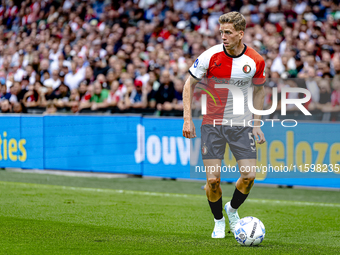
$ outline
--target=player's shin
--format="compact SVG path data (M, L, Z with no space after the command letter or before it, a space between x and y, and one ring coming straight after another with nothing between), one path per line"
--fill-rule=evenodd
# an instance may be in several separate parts
M248 175L249 176L239 178L236 184L235 190L231 201L230 203L231 207L231 209L235 209L236 210L241 206L248 196L249 193L253 185L255 177L252 174Z
M215 219L218 220L222 219L223 217L223 212L222 214L223 208L222 201L222 197L220 197L220 199L218 201L214 202L212 202L208 200L210 208L211 208L211 211L214 216Z
M230 204L231 206L230 211L233 212L237 210L242 204L246 199L248 195L249 194L245 194L238 190L237 187L236 187L232 198Z
M244 194L249 194L250 191L254 183L255 178L255 174L252 173L244 177L241 176L236 183L236 188L241 192Z
M223 211L222 202L222 191L220 185L220 178L216 176L213 177L215 178L207 178L206 192L208 200L209 205L211 209L211 211L214 216L215 225L212 234L212 238L224 238L225 236L225 219L223 216L222 209Z
M215 220L219 220L223 218L223 212L222 214L223 209L222 200L222 191L220 185L220 179L218 178L208 178L207 182L206 193L211 211L213 213Z

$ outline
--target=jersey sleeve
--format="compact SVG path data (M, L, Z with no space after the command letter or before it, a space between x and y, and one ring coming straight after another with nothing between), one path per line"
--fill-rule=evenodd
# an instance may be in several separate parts
M255 86L262 86L264 85L266 81L265 72L265 62L263 58L261 57L262 58L257 61L256 62L256 72L254 76L252 81Z
M207 52L203 52L196 60L193 65L189 68L189 72L191 76L198 80L201 80L207 72L209 65L210 58L208 58L208 56Z

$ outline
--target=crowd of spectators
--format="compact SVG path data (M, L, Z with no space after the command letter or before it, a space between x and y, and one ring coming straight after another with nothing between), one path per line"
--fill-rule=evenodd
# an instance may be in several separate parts
M266 75L267 79L265 107L270 108L272 88L277 87L279 92L283 86L304 86L312 92L312 100L308 104L309 109L327 112L340 111L340 5L338 0L312 0L308 1L274 0L211 0L201 1L179 0L126 0L122 1L30 0L23 1L3 0L0 7L0 92L1 112L30 112L30 109L39 109L48 114L63 111L76 113L90 111L132 112L147 111L152 113L181 112L183 86L188 74L188 69L199 55L205 50L221 42L219 31L218 19L221 14L231 11L239 11L246 17L247 27L243 41L262 55L266 63ZM195 96L193 104L196 108L200 107L199 96ZM299 97L291 93L288 97Z

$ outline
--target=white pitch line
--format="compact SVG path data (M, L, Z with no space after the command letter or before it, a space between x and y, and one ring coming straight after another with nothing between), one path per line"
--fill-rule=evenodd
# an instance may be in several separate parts
M297 201L283 200L279 200L261 199L247 199L247 201L255 203L269 203L273 204L274 203L283 205L287 205L306 206L316 206L333 207L339 207L340 209L340 204L332 203L327 203L313 202Z
M16 185L29 187L44 188L49 189L54 188L59 189L81 191L96 192L121 194L136 195L151 196L164 197L191 198L197 198L201 199L206 197L204 195L184 194L171 193L153 192L142 191L126 190L105 189L95 188L90 188L78 187L66 186L50 185L40 184L26 183L10 182L6 182L0 181L0 185ZM298 201L282 200L260 199L253 199L249 198L251 199L247 199L247 202L256 203L276 204L283 205L308 206L317 206L332 207L336 207L340 208L340 204L334 203L326 203L312 202Z

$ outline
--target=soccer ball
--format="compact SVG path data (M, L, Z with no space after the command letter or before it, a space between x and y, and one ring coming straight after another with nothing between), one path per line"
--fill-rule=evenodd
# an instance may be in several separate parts
M246 246L254 246L259 244L263 241L265 234L265 228L262 222L258 219L255 217L250 216L242 218L237 224L236 223L234 234L235 238L239 244Z

